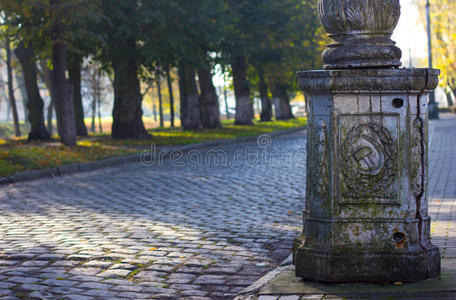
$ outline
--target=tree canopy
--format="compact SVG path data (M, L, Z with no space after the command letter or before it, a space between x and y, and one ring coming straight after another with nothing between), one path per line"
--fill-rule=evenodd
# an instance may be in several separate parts
M251 124L253 118L252 97L258 90L265 100L271 95L279 100L273 104L289 110L289 94L296 90L295 70L316 67L319 63L321 44L324 36L317 18L317 0L156 0L152 1L128 0L39 0L10 1L2 0L0 4L3 25L7 27L14 41L14 47L20 45L33 50L32 60L45 59L53 72L53 87L59 123L64 124L61 133L68 131L72 134L71 126L65 120L74 114L78 134L86 134L78 74L82 61L88 57L99 62L113 76L114 100L112 138L144 138L149 136L142 121L142 106L141 81L152 81L156 77L169 75L171 69L177 68L179 72L181 119L190 123L182 122L184 129L197 129L201 126L212 128L220 127L217 97L212 79L216 65L220 65L232 75L236 101L236 124ZM65 110L70 100L74 101L74 109ZM275 117L292 118L291 109L288 114ZM271 110L267 101L263 105L263 110ZM65 78L65 69L69 70L70 78ZM264 115L266 121L272 117L269 113ZM63 109L60 115L59 107Z

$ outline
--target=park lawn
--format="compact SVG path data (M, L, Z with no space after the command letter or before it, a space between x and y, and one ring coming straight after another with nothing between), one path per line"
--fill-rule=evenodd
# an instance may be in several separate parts
M296 118L291 120L264 122L254 122L254 126L234 125L232 120L226 120L222 121L222 128L218 129L203 129L196 131L182 131L182 129L177 127L173 128L156 128L147 131L152 135L151 139L139 140L111 140L108 135L99 135L86 139L85 142L90 143L97 143L114 146L133 146L131 147L149 146L153 144L157 146L186 145L224 139L253 136L270 133L275 131L284 130L307 126L307 118Z
M149 130L152 138L141 140L113 140L106 134L98 133L78 140L78 146L73 148L61 145L58 141L27 143L24 137L5 140L0 140L0 177L8 176L21 171L49 168L71 163L78 163L94 161L106 158L137 153L153 144L157 146L171 146L186 145L223 139L252 136L270 133L275 131L303 127L308 123L306 118L297 118L292 120L265 122L255 122L253 126L243 126L233 125L232 121L223 121L223 128L219 129L192 131L183 131L179 128L157 128Z

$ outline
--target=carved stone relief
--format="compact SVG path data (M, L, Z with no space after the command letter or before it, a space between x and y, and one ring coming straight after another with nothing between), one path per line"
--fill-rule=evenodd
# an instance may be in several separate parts
M382 124L382 119L363 119L358 115L351 116L346 115L342 118L355 118L350 128L339 128L340 155L339 156L340 202L345 203L396 202L398 197L397 188L398 172L398 160L397 155L398 151L397 138L394 138L392 132ZM396 118L393 115L386 118ZM357 117L360 122L355 122Z
M329 180L328 150L327 120L322 118L316 118L316 120L310 124L310 135L311 145L310 162L311 189L312 187L314 196L322 198L328 195Z

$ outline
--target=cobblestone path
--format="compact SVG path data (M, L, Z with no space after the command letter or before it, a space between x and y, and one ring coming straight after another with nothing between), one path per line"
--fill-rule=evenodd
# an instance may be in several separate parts
M429 157L429 171L430 175L429 182L429 213L432 217L431 230L431 235L433 243L439 247L442 255L442 259L456 259L456 115L452 114L442 114L441 119L437 121L431 121L430 150Z
M300 229L301 208L305 189L305 167L304 162L305 134L300 133L275 139L272 143L266 136L257 143L219 148L217 152L195 152L150 166L128 165L93 172L6 186L0 189L0 299L137 299L146 298L169 299L232 299L239 291L276 266L278 262L289 254L292 240ZM433 240L441 249L443 258L456 258L456 117L443 114L441 120L432 122L430 150L430 213L433 219L432 230Z
M272 269L289 254L293 238L298 234L301 224L301 210L305 187L305 134L301 132L272 140L265 136L256 143L221 147L215 151L192 152L184 156L176 154L173 159L147 166L133 164L86 173L0 187L0 299L137 299L146 298L169 299L232 299L242 289Z

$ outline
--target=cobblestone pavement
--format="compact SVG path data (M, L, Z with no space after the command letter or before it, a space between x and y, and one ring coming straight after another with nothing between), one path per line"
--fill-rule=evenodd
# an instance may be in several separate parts
M300 230L302 201L305 189L305 166L303 160L306 136L302 132L275 139L273 143L266 137L253 144L227 146L219 149L224 152L194 152L179 158L177 154L172 161L157 162L150 166L127 165L93 172L6 186L0 190L0 299L121 299L157 298L162 299L231 299L242 289L272 269L289 254L292 240ZM444 258L456 258L456 132L456 117L442 114L442 120L432 122L430 154L430 213L433 218L432 231L434 243L440 247ZM282 299L297 300L298 295ZM219 160L217 164L213 159L216 155ZM204 163L209 157L212 163Z
M431 122L430 148L429 159L429 213L432 218L431 229L431 235L433 243L439 247L442 255L442 259L456 259L456 115L452 114L441 114L441 120Z
M169 299L232 299L241 290L272 269L290 253L291 244L301 227L301 209L305 187L305 134L301 132L271 140L265 136L256 143L221 147L217 152L193 152L183 156L177 154L170 160L148 166L133 164L81 174L10 185L0 189L0 299L137 299L146 298Z

